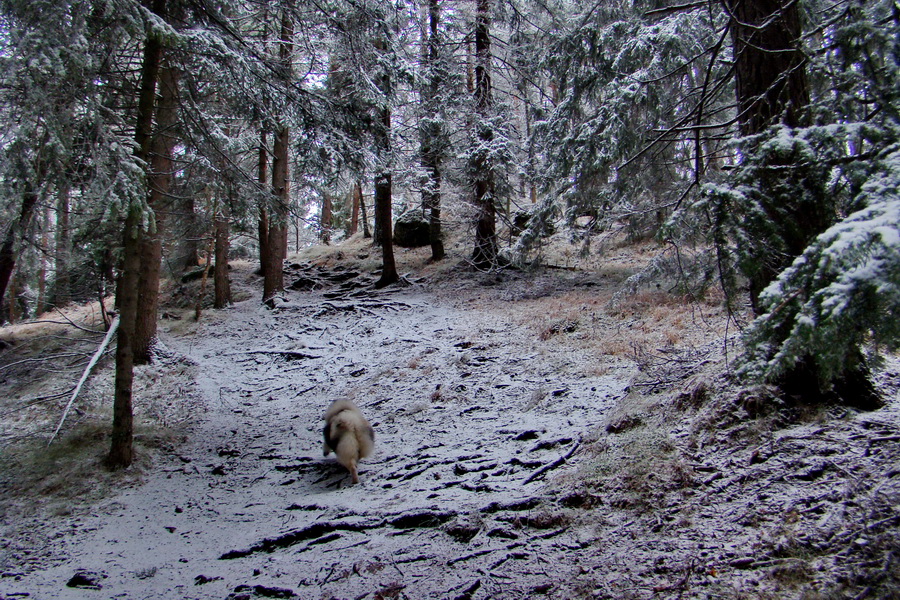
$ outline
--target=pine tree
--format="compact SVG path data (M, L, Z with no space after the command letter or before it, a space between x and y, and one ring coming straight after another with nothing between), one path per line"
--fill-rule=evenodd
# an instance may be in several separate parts
M744 253L742 269L750 281L750 297L753 308L758 313L758 295L833 219L834 215L827 205L824 174L805 160L800 149L780 146L777 139L764 150L755 148L764 138L758 137L775 124L782 123L791 129L800 126L809 101L805 62L800 46L801 34L799 9L796 3L783 0L729 0L726 4L730 19L735 70L738 117L742 135L750 141L744 152L766 158L755 161L752 177L758 181L755 211L748 213L742 226L754 250ZM795 181L808 188L798 194Z
M423 68L425 80L422 93L422 107L423 113L420 124L421 154L421 161L426 178L422 191L423 205L429 220L429 236L433 261L443 260L445 254L442 237L441 222L441 196L442 168L449 143L440 92L442 83L447 80L447 69L441 69L441 49L443 45L440 33L440 6L438 0L428 0L428 31L424 54Z
M289 173L290 141L290 125L282 120L276 126L273 148L272 179L273 206L267 216L268 228L266 235L266 243L267 257L264 262L264 278L263 301L268 302L278 293L284 290L283 262L287 254L287 233L290 199L290 177ZM294 24L289 10L285 7L281 16L281 27L278 47L280 74L285 82L290 82L292 75Z
M158 314L160 274L162 255L162 240L166 226L164 215L168 212L169 194L174 174L173 150L177 140L176 128L178 119L178 71L170 64L160 66L158 86L160 94L155 111L155 125L150 148L148 180L149 191L147 203L150 211L150 227L143 233L141 243L141 267L139 283L137 315L134 338L135 364L145 364L151 361L152 348L156 340Z
M106 459L107 466L112 469L121 469L131 465L133 458L133 416L132 401L135 354L135 333L139 300L139 286L141 271L142 215L144 208L140 202L133 200L127 208L123 230L122 265L116 292L120 320L117 335L115 393L113 408L113 421L110 450ZM157 82L163 55L163 45L158 32L150 31L144 43L135 131L136 157L142 164L149 164L153 139L152 130ZM154 0L152 7L153 14L162 18L166 11L166 0Z
M476 128L477 144L472 157L472 173L474 188L476 213L475 236L475 245L472 257L473 265L479 269L490 269L498 265L498 244L496 228L496 194L497 188L493 166L490 161L495 135L491 121L493 101L492 97L491 68L492 59L490 39L490 0L477 0L476 5L475 36L475 109L478 120Z
M718 199L734 206L755 206L761 185L749 179L755 171L790 162L790 173L802 172L803 178L785 180L782 195L796 203L812 195L811 206L828 215L825 228L812 234L800 253L785 252L785 258L794 258L759 295L755 307L758 317L745 332L746 354L739 369L748 376L777 383L789 394L810 398L839 396L846 403L870 409L880 405L868 375L879 350L892 350L900 346L900 331L893 316L900 307L900 211L900 153L896 150L900 135L900 115L896 109L900 94L900 14L891 2L877 1L860 3L848 11L826 6L821 17L830 24L832 47L813 64L814 81L824 82L819 98L814 98L811 110L819 123L793 129L781 127L762 137L737 176L740 184L717 190ZM809 215L802 215L797 226L809 223ZM773 155L782 159L780 163L769 159Z

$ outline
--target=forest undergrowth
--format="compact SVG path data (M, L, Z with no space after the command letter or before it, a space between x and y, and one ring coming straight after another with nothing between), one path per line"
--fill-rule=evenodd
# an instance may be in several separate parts
M341 598L514 598L892 598L900 595L900 362L891 357L877 375L887 406L874 412L786 403L769 387L741 385L729 372L740 334L716 295L693 302L653 284L630 295L617 294L625 280L655 256L654 243L610 243L587 259L547 252L548 267L478 273L458 262L428 263L426 250L399 250L396 260L405 283L382 296L367 293L375 250L360 239L342 245L312 249L286 261L287 294L272 313L254 307L262 285L250 263L236 263L231 273L242 309L204 310L198 323L193 320L197 282L165 284L162 345L154 363L136 370L137 464L121 473L101 469L111 415L112 357L101 360L56 441L46 445L86 361L102 337L98 310L89 306L0 330L2 398L0 597L74 597L88 589L133 597L253 598L267 596ZM317 402L337 394L353 398L371 415L383 449L364 473L362 491L343 488L343 474L319 459L297 458L318 435ZM165 512L143 516L156 526L197 509L196 523L177 525L182 536L203 528L219 561L203 562L199 536L181 565L126 564L129 533L146 536L145 526L126 522L143 488L142 510L168 503ZM122 565L109 567L85 547L100 540L118 544ZM276 428L263 420L293 410L290 398L316 400ZM389 352L365 345L392 330L391 318L415 328L385 337ZM185 497L164 501L167 480L185 478ZM299 353L331 358L312 375ZM247 568L217 567L230 550ZM222 368L253 369L245 384ZM275 380L285 372L308 373L302 389L299 380ZM338 542L348 549L342 558L328 553ZM198 435L218 431L222 439L198 440ZM312 486L306 496L292 492L300 484ZM246 313L246 325L227 325ZM216 526L236 534L207 533ZM229 500L214 500L223 487Z

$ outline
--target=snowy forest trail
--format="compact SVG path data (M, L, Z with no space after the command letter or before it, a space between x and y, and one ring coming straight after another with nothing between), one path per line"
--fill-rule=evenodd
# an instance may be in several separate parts
M546 480L576 465L582 437L593 431L626 387L625 377L587 375L583 364L591 359L574 351L559 354L499 312L469 308L412 287L378 295L325 297L322 292L293 292L272 311L251 299L222 311L207 313L196 327L163 337L168 351L196 363L198 405L206 408L190 428L187 442L157 461L139 486L125 490L85 521L83 534L66 539L69 561L19 577L5 593L28 592L34 598L228 598L249 597L356 598L476 598L519 598L547 592L578 569L570 554L582 546L577 529L539 508ZM353 399L376 429L376 454L362 463L360 485L351 486L346 471L322 453L321 431L323 410L336 398ZM66 587L76 572L84 574L85 587Z

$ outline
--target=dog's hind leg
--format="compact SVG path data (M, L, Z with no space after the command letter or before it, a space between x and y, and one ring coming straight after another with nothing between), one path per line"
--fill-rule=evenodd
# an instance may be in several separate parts
M357 462L355 459L351 459L347 466L350 472L353 484L358 484L360 481L358 475Z

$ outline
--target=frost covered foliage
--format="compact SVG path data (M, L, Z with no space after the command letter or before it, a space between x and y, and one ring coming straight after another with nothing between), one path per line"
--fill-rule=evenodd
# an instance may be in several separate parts
M794 131L786 127L779 126L760 135L742 139L738 150L745 155L745 160L724 185L710 183L704 186L704 202L699 206L708 211L713 225L712 231L721 255L730 254L726 264L735 263L743 275L749 280L751 301L756 309L758 293L795 257L802 253L814 236L832 224L838 213L834 200L846 181L834 172L829 152L839 148L847 133L843 129L815 128Z
M653 233L664 220L662 210L694 183L696 166L689 125L707 125L721 116L720 106L730 102L728 84L709 85L705 80L717 81L728 69L717 60L722 15L718 11L696 10L673 11L658 17L645 18L649 3L593 2L573 14L546 40L551 48L541 47L538 58L551 80L558 82L552 104L538 109L533 143L537 154L546 160L546 183L562 201L570 221L585 214L610 222L625 218L636 235ZM703 152L715 154L718 141L706 139Z
M745 332L746 352L741 369L745 375L789 385L814 375L821 392L856 381L869 370L862 350L894 350L900 345L900 323L895 319L900 305L900 118L900 13L892 1L852 2L824 28L826 48L810 66L811 78L816 84L809 112L814 125L793 130L781 125L739 142L741 163L724 184L707 184L702 207L710 217L717 247L726 264L730 258L748 280L756 319Z
M133 146L122 113L110 109L114 87L111 74L116 68L124 71L131 68L134 49L129 45L148 17L135 2L85 2L7 1L0 3L8 45L0 58L0 78L5 82L0 94L3 119L8 126L0 153L0 174L5 198L19 198L24 191L52 196L55 186L70 186L76 181L84 198L101 198L105 208L141 199L141 169L132 158Z
M867 206L853 213L821 234L760 296L760 315L745 332L747 350L741 370L746 374L761 379L776 379L810 356L823 383L841 376L845 369L858 360L858 348L869 343L873 349L896 350L900 345L900 259L900 150L887 156L885 169L865 183L856 203Z

